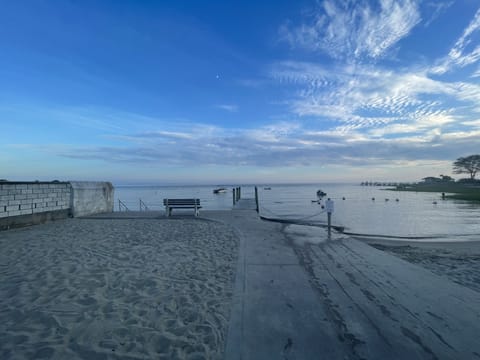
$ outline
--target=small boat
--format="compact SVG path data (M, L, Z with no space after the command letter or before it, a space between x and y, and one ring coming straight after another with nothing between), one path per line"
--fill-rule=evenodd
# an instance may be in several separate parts
M321 190L317 190L316 194L318 198L319 198L323 197L327 195L328 194L324 192Z
M264 190L271 190L271 187L264 187Z
M215 194L226 193L227 191L227 189L225 188L217 188L219 189L214 189L213 192Z

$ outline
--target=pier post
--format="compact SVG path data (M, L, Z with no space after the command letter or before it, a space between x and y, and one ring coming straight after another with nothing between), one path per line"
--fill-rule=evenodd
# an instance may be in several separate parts
M328 221L328 239L331 239L331 213L329 212L327 213Z
M256 212L259 213L259 207L258 192L257 186L255 186L255 198L256 208Z
M236 201L236 188L231 189L234 191L232 191L233 195L233 205L235 205Z
M328 238L330 241L331 237L331 216L334 210L334 202L329 198L328 198L325 204L326 209L327 213L328 232Z

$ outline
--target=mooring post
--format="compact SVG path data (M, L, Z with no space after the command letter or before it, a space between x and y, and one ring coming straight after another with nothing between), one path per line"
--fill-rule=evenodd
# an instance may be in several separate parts
M331 216L334 211L334 202L329 198L328 198L325 204L326 209L327 213L328 225L328 238L330 241L331 237Z
M233 190L233 204L235 207L236 199L236 190L235 188L231 189Z
M259 207L258 192L257 186L255 186L255 196L256 208L256 212L259 213Z

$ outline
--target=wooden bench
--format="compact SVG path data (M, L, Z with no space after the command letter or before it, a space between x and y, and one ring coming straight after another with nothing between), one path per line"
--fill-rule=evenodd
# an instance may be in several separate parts
M194 209L195 213L195 217L199 215L199 209L201 208L200 203L200 199L195 199L191 198L193 199L163 199L163 201L166 211L167 216L171 216L172 211L174 208L185 209Z

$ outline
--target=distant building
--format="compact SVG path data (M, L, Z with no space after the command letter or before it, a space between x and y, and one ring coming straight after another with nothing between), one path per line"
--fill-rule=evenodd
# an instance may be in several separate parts
M440 178L434 177L426 177L422 179L424 183L434 183L440 182L444 181Z
M443 183L448 182L452 182L456 181L451 177L446 175L440 175L440 177L426 177L422 179L423 181L423 183L429 183L429 184L433 183L437 183L441 182Z

